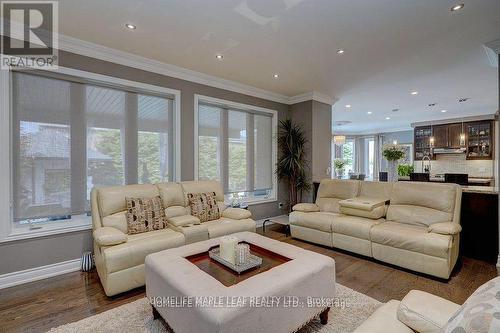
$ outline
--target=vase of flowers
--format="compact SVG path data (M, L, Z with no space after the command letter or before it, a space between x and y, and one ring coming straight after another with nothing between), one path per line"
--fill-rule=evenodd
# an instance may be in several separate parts
M383 150L383 154L384 158L388 161L388 181L390 182L397 181L398 174L397 169L398 171L398 161L402 159L406 155L403 147L399 145L395 144L387 144L389 145L384 145Z
M343 159L339 158L335 159L333 161L335 173L336 178L341 179L343 178L345 167L347 165L347 161Z

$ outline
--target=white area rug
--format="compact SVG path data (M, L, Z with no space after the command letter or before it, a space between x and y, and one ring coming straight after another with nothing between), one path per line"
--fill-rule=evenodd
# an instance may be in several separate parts
M167 332L161 320L153 320L151 307L147 298L144 298L73 323L60 326L49 331L51 333L72 333L76 332L80 333L123 332L141 332L162 333ZM373 313L382 304L370 297L338 284L336 284L337 294L339 306L332 308L329 313L329 320L327 325L322 325L317 318L301 329L300 333L322 332L323 333L340 333L351 332Z

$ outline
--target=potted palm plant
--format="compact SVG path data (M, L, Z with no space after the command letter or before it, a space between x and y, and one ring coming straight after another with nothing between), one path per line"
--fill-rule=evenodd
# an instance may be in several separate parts
M305 146L307 142L303 129L297 124L293 123L291 119L281 120L278 130L278 138L277 140L280 152L277 163L276 173L279 180L287 183L289 187L289 211L301 198L304 191L309 191L311 187L307 177L306 172L308 165L306 157L306 151Z

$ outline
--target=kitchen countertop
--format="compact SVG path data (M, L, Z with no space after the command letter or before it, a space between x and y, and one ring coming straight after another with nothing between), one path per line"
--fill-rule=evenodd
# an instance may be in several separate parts
M467 193L471 193L494 194L500 193L498 187L486 186L479 186L469 185L465 186L465 184L462 188L463 192ZM492 179L484 178L479 178L469 177L469 181L476 184L484 184L488 183L492 181ZM444 178L436 177L430 177L430 181L435 182L440 182L444 183ZM400 180L407 181L411 180L409 176L401 176L397 178Z
M481 184L487 184L494 180L490 178L482 178L470 177L468 178L470 183ZM439 177L431 176L430 179L430 181L435 182L442 182L444 183L445 181L443 177ZM407 176L399 176L398 179L401 180L409 181L411 177Z

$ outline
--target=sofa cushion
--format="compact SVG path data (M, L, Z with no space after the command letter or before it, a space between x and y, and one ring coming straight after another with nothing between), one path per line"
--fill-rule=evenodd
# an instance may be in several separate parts
M182 233L176 232L170 229L162 229L138 234L128 235L128 240L124 243L108 247L102 248L102 254L104 258L106 270L108 274L139 265L144 264L145 258L148 254L164 250L170 248L181 246L185 244L185 239Z
M131 185L107 187L97 188L97 192L98 204L101 218L116 213L126 210L126 197L131 197L150 198L160 195L157 186L149 184L145 184L143 185Z
M444 222L442 223L437 223L433 224L428 227L428 231L431 232L446 235L453 235L458 234L461 232L462 228L458 223L448 222Z
M188 205L188 201L187 194L190 193L204 193L215 192L216 201L224 202L224 193L222 187L220 183L216 181L185 181L181 183L181 187L182 186L185 198L186 206Z
M177 216L170 218L167 219L167 222L172 225L177 226L192 225L196 225L200 224L200 220L196 217L191 215L180 215L182 216Z
M387 219L403 223L422 225L429 225L435 223L452 221L454 217L455 205L457 198L457 193L460 189L456 184L442 184L420 183L401 182L394 184L390 200L390 204L387 214Z
M417 332L441 333L446 324L451 316L458 310L460 306L443 298L418 290L411 290L403 299L398 307L397 316L399 320Z
M252 214L249 210L238 208L228 208L222 211L222 217L238 220L244 219L251 218Z
M370 240L370 231L373 226L379 224L384 221L383 219L377 220L370 219L361 217L349 216L337 216L333 219L332 226L333 232L358 238L368 240Z
M162 197L164 207L167 208L171 206L187 206L187 203L183 189L181 184L173 182L166 182L162 183L155 184L158 188L161 199Z
M358 193L359 185L359 181L355 180L347 180L327 179L323 179L320 184L318 189L317 198L330 198L345 199L355 197Z
M362 181L360 184L359 197L379 198L385 200L389 200L391 196L393 185L395 183L389 182Z
M293 211L310 212L316 212L320 211L320 209L318 205L311 203L298 203L292 207Z
M391 300L381 306L365 321L353 332L355 333L415 333L415 332L397 319L397 310L400 302L395 300Z
M387 210L387 220L427 227L435 223L450 222L453 218L453 214L425 207L410 205L394 205L391 203Z
M500 277L497 277L480 286L465 302L450 319L444 329L444 333L467 332L500 332L500 317L499 313L500 305Z
M93 237L96 243L100 246L108 246L115 245L123 243L127 241L127 235L119 230L115 228L111 227L102 227L93 231Z
M191 216L192 215L200 219L200 222L205 222L220 219L220 214L219 207L217 203L215 198L216 196L215 192L210 192L208 193L188 193L187 195L191 212Z
M256 226L255 222L251 219L247 219L237 220L226 218L222 218L218 220L209 221L202 224L208 227L209 238L213 238L231 234L236 232L247 231L255 232Z
M190 215L190 209L187 207L177 205L173 205L175 206L172 206L165 208L165 214L167 219L170 218L176 217L177 216Z
M326 232L333 232L332 225L334 217L339 216L339 214L326 212L312 212L308 213L297 211L295 211L289 214L289 223L295 225L318 230Z
M316 204L319 208L321 212L327 212L340 214L340 209L339 202L343 199L331 198L317 198L316 200Z
M127 217L126 216L127 212L126 211L122 211L117 213L106 216L102 219L102 223L103 227L113 227L117 229L126 234L128 231Z
M127 214L128 234L135 234L149 231L162 229L166 227L166 219L162 200L160 196L157 196L153 198L126 198L127 206Z
M370 211L358 209L344 207L340 207L340 212L343 214L353 216L377 220L386 216L387 206L383 205L385 206L381 206L377 207Z
M405 250L426 254L432 256L443 258L448 258L452 240L451 236L428 232L427 227L387 221L373 226L370 232L371 242Z

